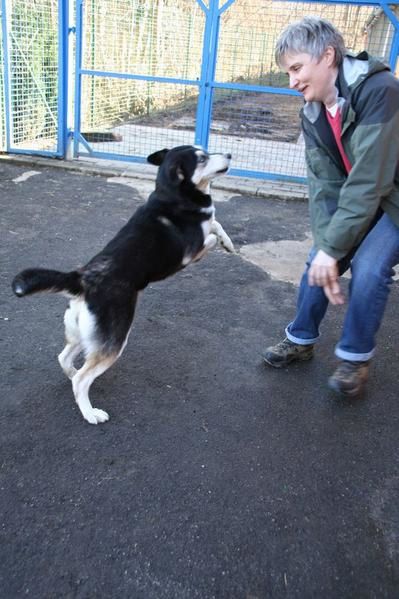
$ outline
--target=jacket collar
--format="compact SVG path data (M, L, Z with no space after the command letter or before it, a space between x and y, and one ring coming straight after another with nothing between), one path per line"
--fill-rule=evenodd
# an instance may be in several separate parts
M340 66L335 84L338 92L338 103L341 107L353 91L356 88L367 78L373 74L385 70L390 70L388 66L376 58L370 55L365 50L357 54L347 52L343 62ZM322 109L322 102L306 102L303 108L303 115L312 123L316 122Z

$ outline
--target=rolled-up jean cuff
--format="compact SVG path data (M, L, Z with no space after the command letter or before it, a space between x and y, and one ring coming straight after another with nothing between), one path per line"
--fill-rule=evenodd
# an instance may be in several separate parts
M292 335L289 331L289 326L293 323L288 323L290 324L286 327L285 332L287 339L293 343L300 345L312 345L318 340L318 336L312 339L306 339L298 338Z
M341 350L337 345L335 349L335 354L339 359L354 362L361 362L368 361L374 356L375 348L369 352L365 353L353 353Z

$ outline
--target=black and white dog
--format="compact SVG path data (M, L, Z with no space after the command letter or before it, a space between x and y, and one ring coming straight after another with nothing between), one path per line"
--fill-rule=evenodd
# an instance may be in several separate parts
M214 218L214 208L209 192L210 180L227 172L231 158L230 154L212 154L193 146L180 146L169 150L165 149L152 154L146 159L152 164L159 166L155 191L151 193L145 204L139 207L127 223L105 247L83 267L67 273L38 268L24 270L15 277L12 283L13 292L19 297L40 292L61 293L72 299L64 317L66 344L58 359L63 371L71 379L75 399L85 420L92 424L102 423L110 418L106 412L92 407L89 397L89 389L94 380L111 366L123 352L131 327L138 294L151 282L164 279L200 258L219 242L229 253L234 250L232 242L222 227ZM73 362L82 351L85 359L83 366L77 371Z

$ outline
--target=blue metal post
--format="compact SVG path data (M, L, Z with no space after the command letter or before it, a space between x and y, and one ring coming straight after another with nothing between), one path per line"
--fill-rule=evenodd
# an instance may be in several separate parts
M58 48L58 100L57 105L58 117L57 156L61 157L65 157L67 145L68 132L67 123L68 91L68 31L69 9L69 0L59 0L58 6L59 8L59 14L58 33L59 37Z
M392 71L395 73L396 68L398 64L399 52L399 28L395 27L392 42L389 59L389 63Z
M206 9L206 22L203 47L200 92L197 113L195 143L206 148L208 147L211 124L215 74L217 59L217 53L219 38L220 20L221 14L236 0L229 0L219 9L219 0L210 0L209 5L209 9Z
M6 150L10 151L11 141L12 117L10 89L9 66L9 34L7 4L7 0L2 0L1 4L2 14L2 27L3 49L4 73L4 90L5 112L6 142Z
M209 42L211 35L211 27L212 27L210 10L202 2L198 2L205 15L205 24L203 46L200 78L199 87L199 94L196 117L195 144L198 145L202 145L202 135L205 110L206 96L208 91L207 86L208 54Z
M399 29L395 28L395 32L393 38L390 55L389 62L392 70L394 73L398 62L399 52Z
M395 71L399 54L399 20L396 15L386 3L387 2L382 2L381 5L387 17L391 22L393 26L394 32L390 51L389 62L391 68L394 73Z
M214 90L213 85L216 67L217 55L217 50L219 38L219 27L220 21L219 4L219 0L210 0L210 12L208 16L210 21L209 41L207 67L205 86L204 110L201 137L201 143L206 149L208 146L211 123L213 92Z
M82 64L82 48L83 26L83 0L77 0L76 5L76 52L75 75L75 99L74 110L75 114L74 123L74 131L73 156L77 158L79 150L79 141L81 125L81 100L82 76L81 72Z

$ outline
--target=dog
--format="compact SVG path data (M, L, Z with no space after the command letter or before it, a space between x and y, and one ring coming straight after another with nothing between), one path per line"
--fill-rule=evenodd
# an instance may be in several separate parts
M58 357L59 365L71 380L75 399L84 419L91 424L103 423L109 419L108 413L92 406L89 397L89 389L94 380L108 369L121 355L126 345L133 320L138 295L149 284L166 278L200 259L219 242L226 251L234 252L233 242L215 218L215 209L209 192L211 180L227 172L231 159L231 154L209 153L200 147L185 145L155 152L146 158L149 163L158 166L155 189L144 204L138 208L127 223L106 246L83 267L69 272L36 268L23 270L12 280L12 289L18 297L44 292L64 294L71 300L64 317L66 345ZM77 370L73 363L82 352L84 357L83 366Z

